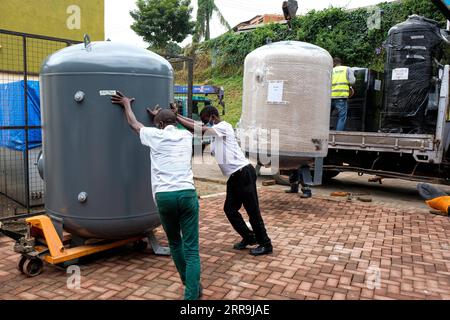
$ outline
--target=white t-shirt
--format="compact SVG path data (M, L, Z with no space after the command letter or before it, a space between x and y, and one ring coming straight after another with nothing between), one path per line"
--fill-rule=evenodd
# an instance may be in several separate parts
M168 192L195 189L192 168L192 142L193 136L188 130L180 130L169 124L164 130L150 127L145 127L140 130L140 135L141 143L150 148L151 170L151 177L153 196L157 193L162 192Z
M223 174L228 177L240 169L250 164L250 162L246 159L244 154L237 142L233 128L229 123L222 121L211 128L216 132L217 136L212 136L211 153L215 158Z

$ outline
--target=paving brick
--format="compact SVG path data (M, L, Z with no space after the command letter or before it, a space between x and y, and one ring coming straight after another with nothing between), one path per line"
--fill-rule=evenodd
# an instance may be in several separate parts
M118 292L114 290L110 290L106 292L98 297L99 300L105 300L110 299L118 293Z
M40 298L37 295L26 292L23 292L17 295L17 297L21 299L30 300L36 300Z
M335 300L345 300L346 298L346 294L342 293L336 293L338 292L334 293L332 299Z
M438 217L406 208L388 208L378 204L349 203L316 197L307 201L302 201L273 189L265 189L260 191L260 203L266 224L274 245L274 254L254 258L246 252L236 252L231 247L239 238L223 214L216 214L222 211L224 196L201 199L200 246L202 266L202 282L204 286L204 299L246 300L253 299L450 299L450 252L450 221L444 217ZM81 290L69 290L66 285L67 275L64 271L47 265L43 274L34 278L26 278L17 271L16 267L19 256L12 251L12 240L0 236L0 300L17 299L132 299L183 299L183 288L171 258L151 255L151 249L141 253L126 248L118 254L100 257L86 265L82 265ZM368 287L374 269L379 271L381 288L373 290ZM168 243L162 228L158 228L155 235L163 243Z

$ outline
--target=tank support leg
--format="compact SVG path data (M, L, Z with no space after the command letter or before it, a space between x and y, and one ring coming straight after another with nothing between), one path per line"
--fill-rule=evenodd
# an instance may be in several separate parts
M170 256L170 249L167 247L162 247L158 242L153 231L148 235L148 240L150 245L151 245L153 252L157 255L166 256Z
M260 173L262 165L258 163L257 163L255 167L255 169L257 176L260 176L261 175L261 171Z
M315 186L319 186L322 185L323 173L323 166L324 158L315 158L314 175L314 184Z

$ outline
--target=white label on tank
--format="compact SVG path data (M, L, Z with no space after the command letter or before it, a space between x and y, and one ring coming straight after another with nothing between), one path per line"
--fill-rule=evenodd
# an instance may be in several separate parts
M116 93L116 90L102 90L99 92L100 96L109 96L116 95L117 91Z
M419 35L415 36L411 36L412 41L413 40L420 39L424 39L425 38L424 35Z
M282 81L269 81L268 84L268 91L267 102L270 103L275 103L275 104L279 103L283 103L283 98L284 82Z
M382 84L381 80L376 79L374 85L374 90L377 91L381 91L381 84Z
M408 80L409 78L409 68L397 68L393 70L392 75L392 80Z

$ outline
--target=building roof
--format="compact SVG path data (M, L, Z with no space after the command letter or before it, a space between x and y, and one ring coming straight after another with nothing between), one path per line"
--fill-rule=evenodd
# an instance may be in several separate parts
M265 14L263 15L257 15L251 19L242 22L238 24L234 27L232 29L236 32L243 32L252 30L260 26L270 23L286 23L286 19L285 21L283 15L275 14Z

